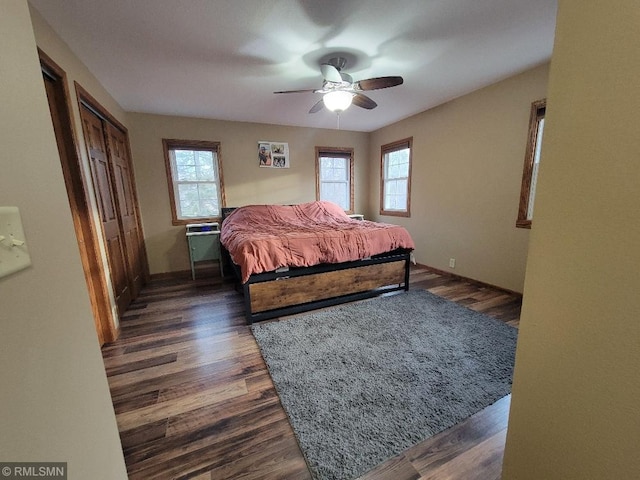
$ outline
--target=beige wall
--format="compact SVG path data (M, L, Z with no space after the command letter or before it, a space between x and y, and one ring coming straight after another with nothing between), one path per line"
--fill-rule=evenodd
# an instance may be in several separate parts
M548 65L543 65L372 133L370 145L370 182L369 211L381 221L401 224L409 230L416 243L417 262L522 293L528 242L529 230L515 228L518 209L521 181L531 102L546 97ZM380 145L413 136L411 218L379 216ZM448 267L450 257L456 259L456 266L453 270Z
M315 146L354 147L355 210L359 212L366 207L368 179L368 133L291 127L272 125L129 113L128 118L138 193L151 274L190 269L184 226L172 226L168 189L162 143L162 138L217 141L221 142L221 153L227 206L274 203L285 204L315 201ZM257 160L257 144L259 140L289 142L291 169L259 168Z
M503 479L536 480L632 479L640 477L640 376L637 369L640 364L640 223L638 210L640 203L640 102L638 48L640 44L638 0L621 0L613 7L606 2L563 0L559 5L556 40L551 69L545 138L525 287Z
M107 109L112 116L126 126L126 113L104 88L96 78L69 48L68 46L51 27L34 7L30 6L30 13L37 45L67 73L69 90L72 97L72 107L74 115L75 127L79 137L82 137L82 132L74 82L76 81ZM85 145L82 138L78 138L84 156Z
M69 462L69 479L125 479L126 474L118 433L84 279L37 55L35 41L26 0L3 0L0 4L0 64L1 73L0 104L0 144L2 148L0 184L0 205L19 206L32 262L31 267L0 279L0 353L0 449L3 461L52 461Z

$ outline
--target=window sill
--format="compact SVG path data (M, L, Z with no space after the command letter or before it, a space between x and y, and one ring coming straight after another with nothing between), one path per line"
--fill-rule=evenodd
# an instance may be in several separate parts
M185 226L189 224L210 223L221 222L221 217L209 217L207 218L201 218L179 219L172 219L172 225L177 226Z
M380 210L380 215L391 216L405 217L409 218L411 216L409 211L392 211Z

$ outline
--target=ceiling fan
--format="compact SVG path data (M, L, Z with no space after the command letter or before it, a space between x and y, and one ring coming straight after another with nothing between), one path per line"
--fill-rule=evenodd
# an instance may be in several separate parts
M310 108L309 113L315 113L325 108L338 113L345 110L352 104L365 109L372 109L376 107L377 103L361 92L366 91L387 88L403 84L402 76L389 76L372 78L354 82L350 75L342 71L346 64L346 59L342 57L334 57L319 66L324 79L321 89L310 89L281 91L273 92L277 94L288 93L306 93L310 92L323 94L322 98Z

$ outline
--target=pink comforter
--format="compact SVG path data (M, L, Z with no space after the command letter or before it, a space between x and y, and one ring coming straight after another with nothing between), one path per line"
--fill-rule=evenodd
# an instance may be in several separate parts
M404 227L388 224L350 219L339 206L330 202L318 201L293 206L257 205L241 207L233 211L224 221L221 234L221 242L228 250L232 259L241 269L243 284L252 274L276 270L282 267L302 267L328 263L338 263L357 260L400 248L415 249L414 242Z

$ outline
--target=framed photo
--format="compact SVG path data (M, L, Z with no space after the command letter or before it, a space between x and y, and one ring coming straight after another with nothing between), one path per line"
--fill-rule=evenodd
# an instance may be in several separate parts
M258 154L259 166L262 168L289 168L290 165L289 160L289 150L288 143L282 142L258 141Z

